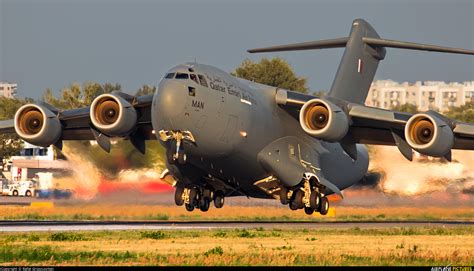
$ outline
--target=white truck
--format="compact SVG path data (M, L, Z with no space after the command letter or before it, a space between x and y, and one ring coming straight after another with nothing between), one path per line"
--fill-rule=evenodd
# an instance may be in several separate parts
M21 196L30 197L35 195L36 189L36 181L30 180L26 180L28 181L20 181L11 183L7 185L7 191L8 189L7 195L10 196Z

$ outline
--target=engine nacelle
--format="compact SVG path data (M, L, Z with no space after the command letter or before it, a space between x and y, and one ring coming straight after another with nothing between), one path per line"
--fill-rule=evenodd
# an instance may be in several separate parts
M93 124L98 130L110 136L126 136L131 132L136 125L137 121L137 113L133 106L123 98L116 94L103 94L97 97L92 103L90 109L90 117Z
M319 139L331 142L336 142L342 139L346 135L349 128L349 121L347 115L341 108L326 100L322 99L312 99L304 104L300 111L299 120L300 120L300 124L304 131L314 137Z
M420 113L412 116L405 125L405 137L407 142L413 149L422 154L437 157L442 157L451 150L454 142L454 137L453 132L449 125L439 118L428 113Z
M47 147L57 142L62 134L62 127L57 115L44 106L33 104L26 104L18 109L15 115L14 122L14 127L17 134L25 141L38 146Z

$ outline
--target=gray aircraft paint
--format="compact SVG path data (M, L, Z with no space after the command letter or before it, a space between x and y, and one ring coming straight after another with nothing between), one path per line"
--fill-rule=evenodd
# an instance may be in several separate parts
M208 174L225 181L246 195L256 197L270 197L266 193L254 186L254 182L272 175L276 177L286 186L295 186L301 182L304 173L308 171L301 163L300 159L307 161L313 166L321 169L318 173L342 189L359 181L367 171L368 163L368 153L362 145L358 147L359 157L355 162L345 154L338 143L329 143L316 140L301 129L299 122L274 102L277 88L259 84L234 77L214 67L195 63L188 63L171 69L170 72L201 74L205 76L209 87L204 87L189 79L162 79L154 98L152 113L152 123L155 130L187 130L192 132L196 140L196 144L186 143L185 148L189 156L187 165L168 165L174 175L184 177L180 170L202 172L193 174L195 179L185 178L189 182L197 182ZM205 102L203 108L193 106L193 101ZM195 88L195 96L189 96L188 86ZM343 166L344 170L332 170L336 164ZM296 151L295 155L289 153L289 149ZM169 147L168 143L163 143L165 147Z

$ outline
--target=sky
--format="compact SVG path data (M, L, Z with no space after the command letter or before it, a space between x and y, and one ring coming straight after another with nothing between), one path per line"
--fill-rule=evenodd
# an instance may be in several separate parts
M39 99L47 87L56 92L74 82L82 83L88 81L119 83L124 91L132 93L144 84L157 85L167 70L178 64L195 61L215 66L229 72L233 70L246 58L257 60L263 57L281 56L292 65L297 75L307 78L310 91L329 90L344 49L336 49L256 54L250 54L245 51L251 48L348 36L352 21L356 18L363 18L371 24L382 38L474 49L474 0L412 0L390 1L386 0L344 1L283 1L253 0L235 1L229 0L199 1L87 0L0 0L0 79L18 83L19 96ZM470 56L392 49L387 49L387 55L378 68L376 79L390 79L409 82L431 80L454 81L474 81L474 57Z

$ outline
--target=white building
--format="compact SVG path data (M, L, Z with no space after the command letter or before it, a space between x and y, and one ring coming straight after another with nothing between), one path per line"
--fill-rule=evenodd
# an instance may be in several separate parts
M370 88L365 105L370 106L389 109L395 106L402 105L407 103L416 105L420 111L424 111L432 109L442 111L446 111L452 106L461 106L469 102L474 102L474 81L468 81L461 83L446 83L442 81L428 81L422 82L418 81L413 84L406 82L400 83L390 80L379 80L373 82Z
M20 181L21 180L26 180L34 177L36 173L43 172L53 172L56 170L67 169L67 162L63 160L56 160L54 150L52 146L46 148L40 147L24 142L24 146L19 155L17 156L12 156L9 160L11 161L10 168L10 172L11 176L6 177L9 179Z
M0 97L3 96L3 97L12 98L16 95L17 88L17 84L9 83L11 82L0 81Z

